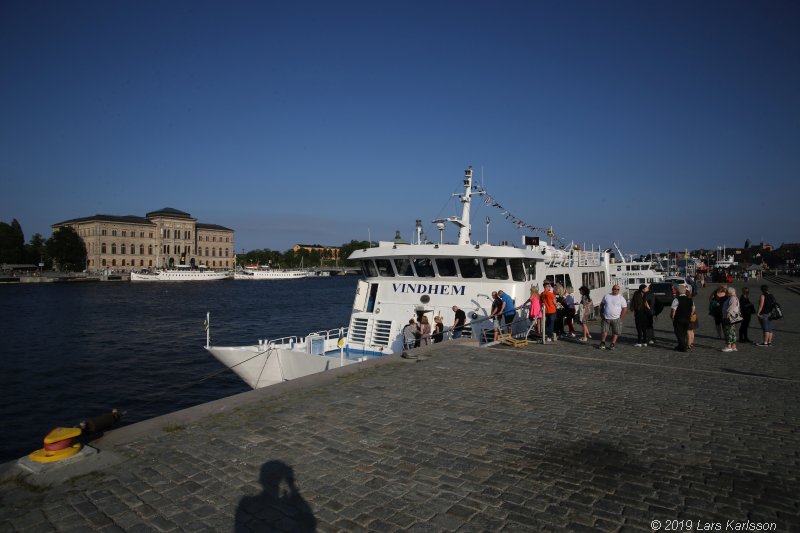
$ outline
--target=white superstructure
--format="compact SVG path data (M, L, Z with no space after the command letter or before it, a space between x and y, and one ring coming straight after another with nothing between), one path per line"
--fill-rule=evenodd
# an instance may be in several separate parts
M609 265L609 271L612 282L620 285L623 289L636 290L643 284L648 285L652 283L660 282L664 281L664 274L656 269L655 264L651 261L640 261L626 260L619 247L615 243L615 246L620 257L620 262L614 263Z
M131 272L130 277L131 281L166 281L170 282L183 281L211 281L228 279L232 277L231 272L227 271L219 271L209 270L205 268L194 269L187 265L177 265L172 269L165 269L149 271Z
M458 195L462 205L462 216L436 221L443 232L444 222L451 222L459 228L457 244L421 242L418 231L417 243L379 242L378 246L355 251L348 259L360 261L364 278L358 282L349 326L305 336L263 341L251 346L231 347L206 346L212 354L254 388L360 360L364 357L395 353L403 349L402 328L413 318L418 321L425 315L433 327L435 316L441 316L447 329L454 323L453 305L465 310L468 330L474 338L484 339L483 330L493 330L492 322L487 319L491 308L491 292L501 290L511 296L518 307L528 300L532 286L542 287L545 280L567 287L572 285L577 299L578 287L587 286L596 307L608 289L608 252L558 249L535 238L525 238L520 247L474 243L471 238L470 207L472 196L484 193L472 184L472 168L465 171L464 192ZM520 312L513 326L514 334L526 334L529 325L525 313Z
M263 266L247 266L240 270L237 270L234 274L234 279L239 280L272 280L299 279L309 277L309 271L302 269L275 269Z

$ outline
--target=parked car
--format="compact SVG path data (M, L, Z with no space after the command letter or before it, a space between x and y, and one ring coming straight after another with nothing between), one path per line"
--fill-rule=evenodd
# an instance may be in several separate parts
M678 284L671 281L666 281L662 282L656 282L649 285L650 292L654 295L655 305L655 314L658 315L664 309L662 308L671 306L673 300L677 294L677 290Z

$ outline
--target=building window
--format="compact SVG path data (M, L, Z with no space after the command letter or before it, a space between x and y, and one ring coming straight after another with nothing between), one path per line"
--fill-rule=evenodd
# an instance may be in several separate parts
M122 243L120 247L121 252L119 252L123 255L127 254L126 253L126 244ZM124 266L124 263L123 264Z
M106 244L107 243L101 243L101 252L102 254L106 254L107 253Z
M229 253L229 249L227 247L225 250L225 257L230 257Z
M104 257L101 261L102 266L106 266L106 260Z
M144 245L142 244L140 244L139 249L139 253L140 255L144 255Z
M117 231L116 229L112 229L111 235L113 236L117 236Z
M126 230L122 230L121 235L122 237L126 237L127 236L127 232Z
M114 255L117 253L116 243L112 243L111 248L111 254Z
M151 258L149 261L149 265L147 265L151 267L153 266L153 262Z
M140 231L140 238L144 238L144 231Z
M153 232L149 232L149 238L151 238L152 239L154 235Z
M127 260L123 259L121 261L121 266L125 266L126 265L126 261Z
M102 230L101 228L101 236L105 236L107 235L107 231L104 227Z
M205 256L209 256L210 255L209 250L209 249L207 246L205 249Z
M116 259L112 259L111 267L112 266L116 266Z
M153 245L151 244L149 245L148 246L148 255L152 255L153 253Z

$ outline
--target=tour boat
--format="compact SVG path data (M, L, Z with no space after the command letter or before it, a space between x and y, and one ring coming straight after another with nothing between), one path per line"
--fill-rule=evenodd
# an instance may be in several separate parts
M643 284L648 285L652 283L664 281L664 274L657 270L652 261L640 261L626 260L624 255L617 245L615 244L621 262L609 265L609 270L612 283L618 283L623 289L636 290Z
M309 271L302 269L277 269L266 266L250 265L246 265L245 267L234 272L234 279L239 280L272 280L295 279L305 278L309 276Z
M130 281L165 281L169 282L182 281L207 281L222 280L231 278L231 273L228 271L218 271L210 270L202 266L195 269L188 265L175 265L175 268L167 269L145 270L130 273Z
M307 335L273 340L261 340L249 346L226 347L212 346L207 338L206 349L254 389L377 356L403 351L402 329L413 317L418 323L424 315L433 328L435 317L440 316L448 330L454 321L453 305L466 312L467 321L463 334L484 341L490 338L493 324L488 318L492 304L491 293L503 289L519 308L528 300L532 286L542 289L545 281L564 287L573 287L577 302L579 286L588 286L595 307L609 290L609 251L586 251L571 245L558 248L535 237L523 237L519 246L474 242L471 231L470 209L473 196L487 194L482 188L472 184L473 173L470 167L465 171L464 192L456 195L462 203L462 215L434 221L440 233L440 243L427 242L422 239L421 222L417 223L417 240L409 244L397 239L353 252L348 259L360 262L363 278L357 284L349 325ZM521 308L511 332L516 336L527 336L530 323ZM458 227L457 243L445 243L443 238L447 221Z

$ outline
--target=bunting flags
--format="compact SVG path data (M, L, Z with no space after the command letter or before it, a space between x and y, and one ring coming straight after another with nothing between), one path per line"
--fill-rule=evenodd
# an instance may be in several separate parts
M502 211L501 214L505 219L510 221L513 225L519 229L523 229L540 232L545 234L551 238L563 248L565 245L563 241L553 232L552 228L537 227L527 223L520 219L504 208L496 199L491 197L484 189L483 193L485 197L484 201L485 205L497 208Z

